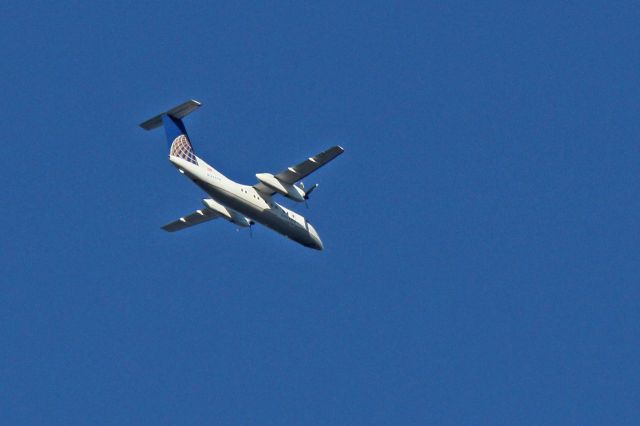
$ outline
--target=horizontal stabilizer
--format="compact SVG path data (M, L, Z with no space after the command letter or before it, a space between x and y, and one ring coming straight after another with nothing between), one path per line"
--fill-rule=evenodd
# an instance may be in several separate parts
M146 130L151 130L161 126L163 124L162 117L165 114L172 117L176 119L180 119L189 114L202 105L197 101L192 99L177 106L163 113L159 114L148 120L140 124L140 128L141 127Z

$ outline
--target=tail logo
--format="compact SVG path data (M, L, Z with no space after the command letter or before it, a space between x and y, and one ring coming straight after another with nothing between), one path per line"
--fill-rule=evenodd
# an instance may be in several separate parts
M189 141L187 137L183 134L175 138L171 145L170 154L172 156L178 157L190 162L198 166L198 163L195 154Z

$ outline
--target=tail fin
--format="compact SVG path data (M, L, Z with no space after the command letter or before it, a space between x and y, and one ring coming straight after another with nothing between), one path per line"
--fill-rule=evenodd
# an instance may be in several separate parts
M170 156L175 156L191 162L197 165L197 160L189 139L186 129L181 119L202 105L199 101L189 100L140 124L143 129L150 130L157 128L163 124L170 152Z

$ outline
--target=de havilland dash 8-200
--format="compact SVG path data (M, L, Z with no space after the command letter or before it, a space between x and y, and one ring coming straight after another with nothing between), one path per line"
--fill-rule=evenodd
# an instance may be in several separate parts
M174 166L208 194L210 198L202 199L204 207L162 227L165 231L174 232L218 218L223 218L240 227L250 227L255 223L261 223L288 238L313 249L323 250L323 244L315 228L301 215L275 202L272 196L279 194L297 202L306 202L310 194L319 184L315 184L306 190L301 180L345 151L341 146L334 146L296 165L287 168L277 174L263 173L256 174L258 181L255 185L243 185L235 182L222 174L195 154L182 119L201 105L198 101L190 100L139 124L143 129L150 130L163 126L169 147L169 160Z

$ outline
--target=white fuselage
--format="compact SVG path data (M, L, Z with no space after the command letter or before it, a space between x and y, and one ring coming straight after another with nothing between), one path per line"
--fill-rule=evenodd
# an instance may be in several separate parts
M313 226L302 216L284 207L273 201L271 196L258 191L254 187L237 183L229 179L198 157L197 165L178 157L169 155L169 159L179 171L191 179L216 201L228 208L245 216L249 219L262 224L287 237L305 246L319 250L323 250L323 244Z

